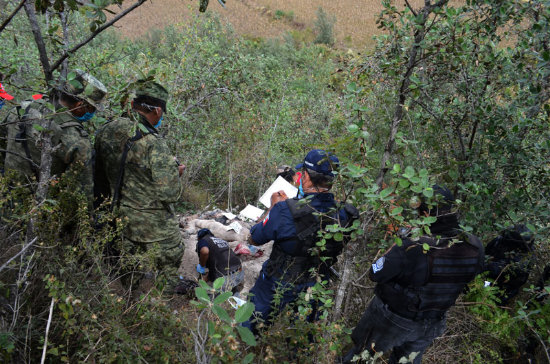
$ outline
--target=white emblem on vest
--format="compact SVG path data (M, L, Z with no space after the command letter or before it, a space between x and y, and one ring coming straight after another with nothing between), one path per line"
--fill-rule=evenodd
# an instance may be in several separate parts
M216 246L217 245L220 248L224 248L228 247L228 243L224 240L219 238L213 237L212 236L212 240Z
M384 265L385 259L385 257L381 257L373 264L372 265L373 272L376 273L381 270L382 270Z

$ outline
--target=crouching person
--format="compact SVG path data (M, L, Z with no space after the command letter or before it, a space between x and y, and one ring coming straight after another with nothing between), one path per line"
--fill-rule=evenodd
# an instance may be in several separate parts
M198 273L200 273L203 279L208 282L212 282L220 277L224 277L225 281L222 287L222 291L230 291L234 294L238 293L243 288L244 273L240 259L233 251L225 240L215 237L209 229L200 229L197 234L198 240L196 249L199 259L199 263L196 268Z

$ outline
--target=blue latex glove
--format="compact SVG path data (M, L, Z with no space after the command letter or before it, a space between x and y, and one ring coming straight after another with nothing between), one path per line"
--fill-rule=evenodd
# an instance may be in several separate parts
M196 268L197 272L201 274L205 274L206 272L206 271L205 267L202 267L200 263L198 264L197 264Z

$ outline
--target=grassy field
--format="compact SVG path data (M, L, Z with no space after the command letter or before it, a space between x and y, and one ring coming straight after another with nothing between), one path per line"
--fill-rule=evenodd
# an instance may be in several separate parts
M328 14L336 17L335 30L336 46L340 48L352 48L358 50L373 45L372 36L382 32L377 28L376 20L382 9L381 0L312 0L308 1L300 0L227 0L226 7L222 8L216 0L211 0L208 11L217 13L223 21L230 23L238 34L248 37L277 38L290 31L295 32L305 39L309 38L313 39L313 32L317 8L322 7ZM151 29L160 28L170 24L179 24L183 25L194 16L200 16L198 10L198 1L180 0L159 0L151 2L147 2L116 25L121 33L129 37L139 37ZM424 3L420 0L411 0L412 7L418 7ZM398 5L404 6L404 1L397 1Z

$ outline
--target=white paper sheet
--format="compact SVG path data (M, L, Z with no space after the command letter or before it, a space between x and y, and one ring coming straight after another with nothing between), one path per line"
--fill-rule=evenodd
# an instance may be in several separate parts
M255 221L265 212L261 209L256 207L249 204L239 213L239 216Z
M236 220L229 225L228 226L228 230L234 230L238 235L241 232L242 228L242 227Z
M237 216L234 214L230 212L226 212L221 215L225 216L228 220L232 220L236 218Z
M261 197L259 200L262 204L268 208L272 207L271 206L271 197L273 193L283 190L289 198L293 198L297 195L298 189L283 178L279 176Z

